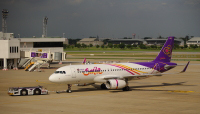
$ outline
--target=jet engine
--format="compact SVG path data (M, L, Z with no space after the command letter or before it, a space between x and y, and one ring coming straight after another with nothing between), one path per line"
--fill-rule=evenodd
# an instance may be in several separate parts
M127 85L125 81L123 80L115 79L111 79L107 81L106 84L107 89L118 89L123 88Z

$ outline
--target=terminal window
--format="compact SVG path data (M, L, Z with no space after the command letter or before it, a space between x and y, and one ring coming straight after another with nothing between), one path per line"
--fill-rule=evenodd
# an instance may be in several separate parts
M37 48L38 47L63 47L63 42L34 42L33 45L33 47Z
M18 46L13 46L11 47L10 48L10 53L18 53Z

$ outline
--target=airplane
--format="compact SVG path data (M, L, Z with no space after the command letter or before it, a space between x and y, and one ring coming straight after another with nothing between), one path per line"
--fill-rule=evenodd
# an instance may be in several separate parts
M175 64L177 63L170 62L171 60L172 55L172 51L174 44L174 38L175 37L171 36L166 41L160 52L156 58L153 61L149 62L137 62L121 63L99 64L92 64L78 65L74 65L64 66L59 68L49 77L49 81L56 83L66 83L68 86L68 90L67 88L66 92L71 93L71 88L72 84L83 85L83 86L98 83L102 83L101 85L101 89L121 89L124 91L128 91L131 89L128 85L128 81L132 80L136 80L148 78L154 76L161 76L165 74L178 74L176 73L163 73L179 65ZM190 61L188 61L188 62L182 71L177 73L181 73L185 72L188 66ZM84 61L85 63L85 58Z

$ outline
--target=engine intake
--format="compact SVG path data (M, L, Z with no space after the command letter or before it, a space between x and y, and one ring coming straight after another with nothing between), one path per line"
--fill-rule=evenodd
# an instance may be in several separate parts
M107 89L118 89L123 88L127 85L125 81L123 80L115 79L111 79L107 81L106 84Z

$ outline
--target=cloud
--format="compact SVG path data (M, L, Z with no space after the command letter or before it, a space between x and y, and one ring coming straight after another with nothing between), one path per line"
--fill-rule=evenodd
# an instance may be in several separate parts
M167 3L160 3L163 5L167 5Z
M80 4L84 1L82 0L68 0L67 2L72 5L75 5Z
M193 5L199 5L200 4L200 0L186 0L184 4Z

